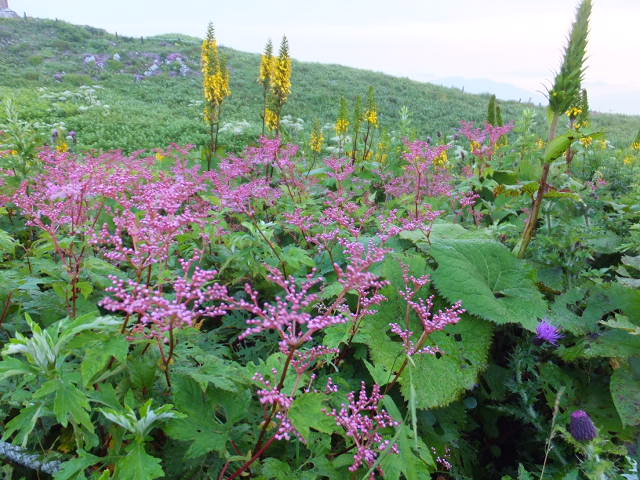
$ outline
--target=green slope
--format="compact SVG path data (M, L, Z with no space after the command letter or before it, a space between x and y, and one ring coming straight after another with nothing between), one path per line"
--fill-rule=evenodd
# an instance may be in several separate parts
M72 25L61 21L37 19L0 19L0 97L12 97L24 117L49 123L64 121L68 129L79 131L84 145L102 149L121 148L128 150L164 146L172 142L198 144L204 140L205 130L199 118L201 107L197 104L201 96L199 65L200 40L175 33L145 39L117 36L92 27ZM435 135L437 131L449 132L463 120L484 121L488 95L466 94L458 90L348 67L295 61L293 73L293 91L284 113L303 118L309 127L316 118L325 123L335 121L340 96L365 95L369 84L375 87L381 114L382 128L397 129L402 105L408 106L414 126L420 136ZM225 107L224 119L247 120L253 125L246 135L254 137L259 129L262 92L256 80L260 56L230 49L222 49L230 61L232 95ZM37 88L43 86L54 92L75 91L82 85L100 85L96 98L110 106L108 110L98 108L81 111L71 102L60 102L52 109L51 102L40 98ZM594 127L607 130L613 143L629 143L640 123L639 117L607 114L593 114ZM533 106L516 102L501 102L506 121L515 120L523 108ZM176 75L179 65L164 63L170 54L180 54L191 71L185 76ZM137 82L135 77L149 68L155 59L162 63L158 74ZM224 142L240 144L247 138L237 138L227 135ZM92 55L103 67L84 60ZM538 109L541 124L545 111ZM61 81L53 76L64 71Z

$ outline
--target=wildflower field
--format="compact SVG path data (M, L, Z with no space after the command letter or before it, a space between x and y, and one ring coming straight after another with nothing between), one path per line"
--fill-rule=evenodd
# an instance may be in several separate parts
M545 108L349 70L294 63L287 38L268 43L260 59L221 48L211 23L203 41L184 38L131 39L114 37L96 29L37 19L0 19L0 201L0 473L3 479L113 480L192 479L196 480L457 479L638 480L640 445L640 118L592 113L583 84L591 0L581 0L566 43L562 62L550 84ZM38 30L57 32L56 40L22 65L21 43L35 40ZM312 85L319 71L336 84ZM85 52L72 63L79 41Z

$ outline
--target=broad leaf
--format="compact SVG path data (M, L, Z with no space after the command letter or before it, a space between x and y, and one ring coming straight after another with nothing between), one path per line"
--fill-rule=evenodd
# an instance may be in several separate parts
M613 400L623 425L636 425L640 424L640 368L632 369L633 363L631 363L615 370L611 378L610 389ZM635 357L635 364L640 367L640 357Z
M463 306L468 312L498 324L517 323L534 332L540 318L546 316L547 308L542 296L526 273L526 265L501 244L486 240L449 240L445 242L436 243L432 246L431 253L438 263L438 268L432 276L438 291L451 302L461 300Z

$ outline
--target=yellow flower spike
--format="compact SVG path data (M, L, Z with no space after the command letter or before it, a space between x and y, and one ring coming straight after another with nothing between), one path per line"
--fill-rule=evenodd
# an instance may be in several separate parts
M371 110L367 112L366 113L366 118L369 123L373 125L377 125L378 123L378 116L376 111L375 110Z
M350 124L348 120L344 119L338 119L336 123L335 130L336 128L336 134L339 136L345 135L347 132L349 125Z
M272 110L267 108L265 111L265 122L269 129L273 130L277 129L277 128L279 124L279 117L277 113Z
M318 153L321 152L324 140L324 136L320 133L316 132L313 132L311 136L310 143L310 149L313 151Z

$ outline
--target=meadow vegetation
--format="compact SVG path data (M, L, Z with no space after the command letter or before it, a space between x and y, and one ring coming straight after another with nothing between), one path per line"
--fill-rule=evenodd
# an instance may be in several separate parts
M0 456L7 460L0 469L6 479L108 480L199 479L203 480L456 479L637 480L640 433L640 127L638 117L591 113L583 84L591 1L581 1L567 41L563 61L548 90L549 106L543 108L342 67L292 61L286 37L257 56L222 48L211 24L203 40L174 34L149 38L127 38L58 21L30 19L0 20L0 345Z

